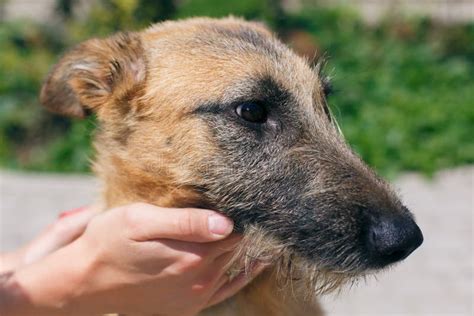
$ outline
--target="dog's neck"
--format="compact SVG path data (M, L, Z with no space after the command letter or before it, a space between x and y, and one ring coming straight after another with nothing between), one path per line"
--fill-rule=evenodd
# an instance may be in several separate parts
M202 198L191 186L181 185L164 170L155 170L152 175L148 172L133 165L116 156L100 154L94 164L94 171L101 180L102 184L102 200L104 208L109 208L135 202L144 202L163 207L195 207L204 206Z

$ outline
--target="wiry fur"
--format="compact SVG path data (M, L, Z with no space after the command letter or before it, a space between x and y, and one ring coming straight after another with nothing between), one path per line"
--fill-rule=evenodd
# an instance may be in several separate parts
M233 262L233 267L239 267L243 266L242 270L249 271L256 263L263 263L273 267L276 284L282 289L289 288L294 296L300 298L309 302L313 300L319 295L328 293L338 289L348 282L354 282L359 275L350 271L336 271L326 270L302 258L292 250L291 245L286 245L280 241L276 240L270 235L257 227L249 227L246 231L243 241L236 250Z
M364 244L367 222L384 214L405 217L411 216L386 183L375 175L345 143L326 103L324 79L320 77L318 67L311 69L307 61L297 56L261 25L231 18L217 20L201 18L158 24L140 33L119 34L103 40L95 39L83 43L64 56L48 77L41 92L41 101L47 108L60 113L82 117L91 112L96 112L100 124L95 143L97 154L93 168L104 184L104 208L140 201L166 207L205 207L223 212L234 220L236 229L245 236L235 256L231 270L243 263L247 271L258 261L271 264L271 268L233 298L206 311L202 315L269 315L278 316L319 315L321 311L313 296L337 289L381 265L373 261ZM235 114L235 105L250 101L262 102L268 108L269 116L265 124L257 125L245 122Z

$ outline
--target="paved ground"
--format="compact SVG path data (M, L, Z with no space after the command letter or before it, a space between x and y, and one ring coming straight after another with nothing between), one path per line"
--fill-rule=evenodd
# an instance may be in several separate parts
M474 166L439 173L433 181L429 181L417 175L404 175L396 183L407 205L415 212L418 222L424 233L425 239L424 245L399 266L390 271L379 276L378 280L372 279L336 297L326 298L324 306L330 315L404 315L428 316L435 315L460 315L464 316L473 315L473 202L474 190L473 186ZM58 212L93 202L98 187L91 176L70 176L23 174L0 172L0 252L13 249L31 238L57 216Z

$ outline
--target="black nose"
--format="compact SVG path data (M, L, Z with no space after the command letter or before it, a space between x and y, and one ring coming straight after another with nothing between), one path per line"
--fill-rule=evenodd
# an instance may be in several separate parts
M409 255L422 244L423 240L422 232L413 219L407 216L397 216L395 217L383 217L373 221L368 230L367 243L368 248L371 254L372 259L376 266L384 266L406 258Z

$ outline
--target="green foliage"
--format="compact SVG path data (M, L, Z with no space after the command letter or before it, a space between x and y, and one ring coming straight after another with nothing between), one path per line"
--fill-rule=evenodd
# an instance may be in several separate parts
M367 162L386 175L393 175L403 170L419 170L430 173L438 169L474 162L474 88L474 25L439 25L428 19L421 18L408 20L387 19L377 26L366 26L355 13L343 9L309 8L294 14L285 14L275 1L236 0L222 1L208 0L166 1L140 0L104 0L96 4L86 18L75 18L71 13L70 0L58 0L58 8L62 13L64 22L56 25L39 25L24 21L7 22L0 25L0 129L0 166L20 169L63 171L86 171L92 154L90 139L95 123L94 119L82 121L70 120L49 114L38 105L37 96L41 83L49 68L67 47L92 36L105 36L117 30L142 28L159 20L195 16L226 16L230 14L265 21L284 36L295 30L307 32L312 36L319 55L325 55L328 60L326 72L332 77L336 92L330 99L330 103L348 141Z
M329 60L327 69L332 77L336 92L330 102L347 139L369 164L389 175L405 170L419 170L430 173L438 169L474 162L474 73L473 48L474 34L472 25L441 28L427 20L404 21L390 20L376 27L368 27L350 13L338 10L323 11L317 10L293 17L291 24L304 28L314 35L321 47L325 50ZM464 41L461 46L459 39Z

